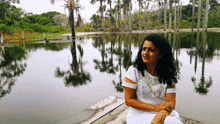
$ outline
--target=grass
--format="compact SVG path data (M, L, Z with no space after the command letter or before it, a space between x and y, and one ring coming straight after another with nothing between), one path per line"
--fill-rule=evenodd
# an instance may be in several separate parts
M4 34L3 39L4 37L3 42L6 44L11 44L16 43L23 42L23 36L21 32L17 32L19 33L9 34ZM43 41L44 39L44 35L43 33L33 32L24 32L24 37L25 41L30 43L32 42L39 41ZM55 33L45 33L45 38L52 39L62 39L62 36L59 35L66 33L70 33L72 31L70 30L66 30L61 32Z

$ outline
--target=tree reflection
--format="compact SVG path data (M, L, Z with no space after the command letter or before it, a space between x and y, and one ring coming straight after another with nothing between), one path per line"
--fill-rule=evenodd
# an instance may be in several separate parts
M131 34L125 34L124 49L123 65L123 67L127 70L133 63L131 60L132 56L131 45Z
M207 42L206 44L207 38L207 33L205 32L203 32L203 44L201 54L202 52L202 72L201 76L200 81L197 85L196 80L196 79L193 75L191 78L192 83L194 84L195 90L198 93L202 95L207 95L208 91L209 93L208 87L209 89L212 84L213 84L211 76L210 75L208 80L205 80L204 71L205 67L205 63L207 48Z
M211 76L210 75L208 80L205 80L204 74L202 74L200 81L197 86L196 82L196 78L192 76L191 79L192 83L193 82L195 89L196 92L202 95L207 95L208 91L209 92L208 88L210 88L210 87L213 83Z
M118 71L118 67L116 66L114 66L113 61L113 54L115 50L113 50L114 48L114 46L116 35L110 35L111 43L110 52L108 52L112 55L111 56L108 60L107 58L108 58L106 51L106 47L105 46L106 44L104 40L104 37L99 38L100 41L98 42L101 43L102 46L101 53L102 60L100 62L98 59L94 59L93 61L95 64L95 69L99 70L101 72L106 72L110 74L115 74L116 71Z
M70 64L70 68L72 69L65 71L60 71L62 70L58 67L56 68L55 73L55 77L62 78L63 78L64 82L64 85L67 87L72 86L76 87L87 84L89 82L91 82L91 78L90 73L84 71L83 68L84 63L82 61L83 54L83 50L81 46L79 44L77 47L79 51L80 55L78 60L77 62L76 49L75 42L73 42L73 45L72 45L70 50L72 55L72 63Z
M179 71L180 73L180 66L182 66L182 63L179 61L178 56L180 53L180 49L179 51L180 45L180 41L181 43L180 36L180 32L175 32L174 34L173 49L174 50L173 55L175 52L175 56L174 65L178 73Z
M16 81L16 77L19 77L24 72L26 67L26 63L24 63L23 64L22 59L26 59L26 51L21 47L23 46L8 47L6 50L3 45L2 47L0 59L0 94L0 98L4 97L5 95L10 93L12 89L12 87L15 83Z
M215 56L215 50L219 49L218 37L217 38L216 33L208 32L210 33L205 32L207 36L206 45L205 50L206 48L206 53L205 58L206 56L206 62L210 62L212 61L214 56ZM194 55L196 60L196 62L198 58L203 58L203 43L204 42L199 42L201 38L202 41L204 40L204 32L202 32L202 35L198 34L196 35L198 35L196 40L194 39L194 34L190 34L193 35L191 38L191 48L193 48L194 41L195 42L196 42L195 46L196 50L194 49L192 49L186 54L190 55L190 62L191 64L191 60ZM197 69L197 65L197 61L195 64L196 66L195 67L195 73Z
M123 86L122 85L122 77L121 72L122 58L122 46L121 39L121 35L119 35L118 46L118 48L116 50L116 54L118 57L119 72L119 82L116 83L113 79L112 82L114 85L117 92L123 92L124 90Z

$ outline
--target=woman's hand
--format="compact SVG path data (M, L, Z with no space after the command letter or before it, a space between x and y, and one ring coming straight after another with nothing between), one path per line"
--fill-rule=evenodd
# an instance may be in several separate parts
M163 124L164 120L166 116L165 113L161 112L158 112L153 119L151 123L152 124Z
M173 109L173 103L171 102L162 101L161 103L155 106L155 111L158 112L162 110L167 110L165 111L171 112Z

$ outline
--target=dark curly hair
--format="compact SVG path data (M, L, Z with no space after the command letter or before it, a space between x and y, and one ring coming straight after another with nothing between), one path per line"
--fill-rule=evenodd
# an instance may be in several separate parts
M159 82L165 84L165 82L168 86L172 86L172 82L175 83L177 83L177 78L179 71L178 73L176 69L174 66L174 59L172 54L172 50L169 44L165 38L161 35L157 34L151 34L147 36L146 36L143 41L136 58L134 63L134 67L136 67L142 74L143 77L144 75L144 70L147 69L147 65L143 62L141 54L142 52L142 48L145 41L147 40L151 42L155 45L155 47L159 48L159 53L161 56L161 58L159 58L157 64L155 68L155 72L156 70L158 77L159 75Z

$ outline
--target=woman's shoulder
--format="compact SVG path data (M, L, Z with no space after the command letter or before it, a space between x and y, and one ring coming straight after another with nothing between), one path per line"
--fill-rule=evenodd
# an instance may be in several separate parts
M133 70L131 71L137 71L137 68L133 65L132 65L128 68L128 72L129 71Z
M131 65L128 69L126 75L129 74L129 75L133 75L137 73L138 73L138 72L137 68L133 65Z

